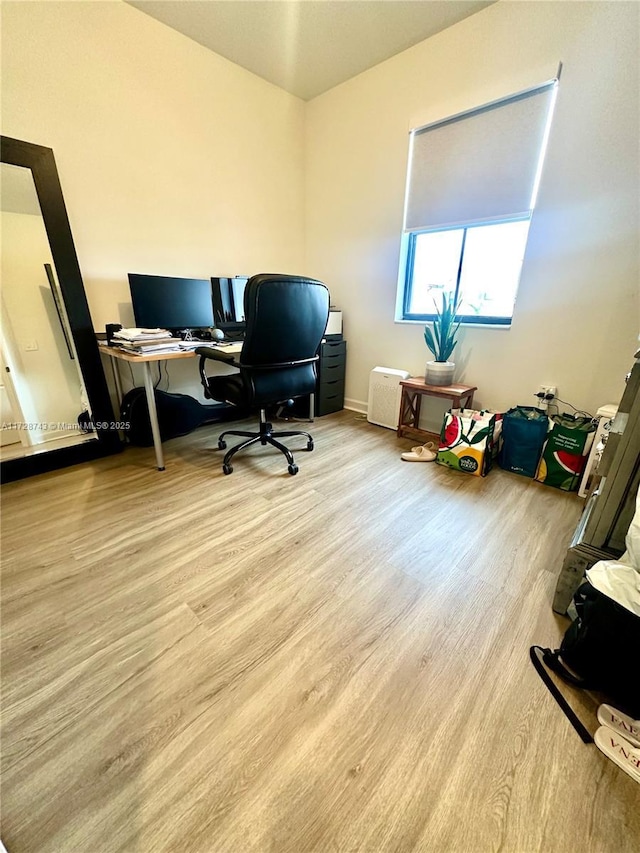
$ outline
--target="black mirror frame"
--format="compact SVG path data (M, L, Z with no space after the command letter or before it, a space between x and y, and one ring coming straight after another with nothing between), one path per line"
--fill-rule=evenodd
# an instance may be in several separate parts
M2 481L6 482L64 467L118 452L123 448L114 425L114 416L95 333L90 314L53 152L50 148L4 136L0 138L0 162L30 169L32 174L61 290L96 431L97 439L61 449L46 451L1 462Z

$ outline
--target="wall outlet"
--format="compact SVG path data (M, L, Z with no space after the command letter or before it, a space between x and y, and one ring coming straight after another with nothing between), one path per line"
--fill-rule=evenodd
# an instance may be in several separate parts
M547 411L549 404L557 397L557 386L547 385L540 385L538 391L536 394L538 401L537 407L543 411Z
M37 340L33 339L29 340L25 343L25 351L37 351L39 348Z

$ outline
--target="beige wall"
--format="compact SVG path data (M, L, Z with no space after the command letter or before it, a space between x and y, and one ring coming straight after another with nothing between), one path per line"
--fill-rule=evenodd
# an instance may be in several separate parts
M420 375L428 356L420 327L393 323L409 128L537 82L565 63L551 142L512 329L465 329L458 351L459 375L479 386L478 403L499 408L530 401L539 383L557 384L561 397L589 410L619 398L638 334L638 4L621 2L500 2L305 105L118 0L99 2L5 2L3 2L2 104L3 133L54 148L95 327L110 322L133 323L126 274L130 271L196 276L251 273L261 270L301 271L324 278L344 313L348 341L347 396L356 405L366 405L369 370L376 365L403 368ZM193 362L171 365L172 389L197 393Z
M92 2L2 2L2 133L53 148L96 329L111 321L133 326L127 277L128 271L203 277L272 271L303 272L303 102L240 68L119 0ZM194 361L171 366L172 390L198 390Z
M551 141L511 330L465 329L458 347L459 379L479 386L478 404L500 408L533 402L532 394L540 383L557 384L561 398L592 411L605 402L619 400L638 338L638 300L638 17L640 8L636 3L500 2L310 102L307 112L307 267L330 285L334 299L345 311L345 335L349 342L346 395L356 404L365 405L370 370L376 365L403 368L419 376L429 355L423 341L423 326L393 323L409 128L510 93L553 76L560 60L564 65ZM430 408L433 426L439 421L441 408Z

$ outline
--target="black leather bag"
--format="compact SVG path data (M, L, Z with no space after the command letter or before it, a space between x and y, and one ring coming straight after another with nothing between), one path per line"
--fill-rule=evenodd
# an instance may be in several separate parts
M228 407L216 405L206 406L188 395L165 392L160 390L154 391L161 437L163 441L186 434L204 424L223 420ZM129 425L125 429L125 437L130 444L143 447L153 446L153 439L145 389L137 387L126 393L122 400L120 421Z
M575 687L602 693L620 710L634 718L640 717L640 682L635 664L640 646L640 617L587 582L580 586L573 597L577 615L566 631L558 650L532 646L530 652L531 661L555 699L585 742L592 742L592 738L551 680L544 667L548 668L567 683Z
M566 681L576 686L605 693L614 701L617 707L637 718L640 714L640 683L633 662L640 650L640 618L617 602L595 588L588 582L584 582L573 596L577 615L567 630L557 651L546 654L543 658L549 667Z

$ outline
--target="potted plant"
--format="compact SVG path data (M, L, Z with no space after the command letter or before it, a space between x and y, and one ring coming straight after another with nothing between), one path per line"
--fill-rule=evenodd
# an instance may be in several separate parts
M453 295L443 292L441 309L436 305L436 317L433 322L433 331L427 324L425 327L424 336L428 349L434 354L434 361L427 361L425 377L426 384L441 386L446 386L452 384L455 367L455 363L449 360L457 342L456 337L461 321L456 322L456 318L460 305L460 299L455 299Z

